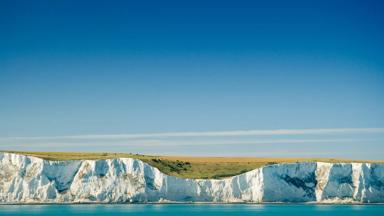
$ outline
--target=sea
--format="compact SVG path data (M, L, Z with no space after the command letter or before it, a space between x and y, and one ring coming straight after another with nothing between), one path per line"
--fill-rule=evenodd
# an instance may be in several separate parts
M50 215L57 216L75 216L79 215L108 216L126 215L133 216L147 216L151 215L162 216L193 216L197 215L212 216L264 216L315 216L319 215L330 216L349 216L360 215L369 216L384 215L384 205L336 205L286 204L104 204L80 204L76 205L0 205L0 216L17 215L41 215L46 216Z

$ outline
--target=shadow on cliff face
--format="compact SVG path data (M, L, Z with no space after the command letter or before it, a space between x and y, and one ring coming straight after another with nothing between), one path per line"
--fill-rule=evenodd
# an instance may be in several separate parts
M305 195L308 199L314 199L316 198L315 191L315 187L317 184L316 176L314 172L306 176L302 177L292 177L288 175L282 175L281 178L283 180L288 184L293 186L297 188L300 188L306 192Z
M317 182L316 175L316 171L317 163L291 163L293 164L276 165L268 166L263 169L263 176L264 190L263 201L270 202L299 202L316 201L316 188Z

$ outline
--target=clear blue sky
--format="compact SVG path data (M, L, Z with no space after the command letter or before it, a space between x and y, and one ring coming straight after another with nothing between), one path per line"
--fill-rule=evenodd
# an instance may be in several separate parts
M378 0L350 1L335 0L309 1L122 1L34 1L2 0L0 4L0 137L68 136L90 134L125 134L200 131L266 130L275 129L342 128L384 128L384 3ZM372 148L383 151L384 140L381 135L379 140L371 143ZM358 153L362 150L356 147L353 157L379 157L374 155ZM191 149L176 151L180 154L199 153L192 145ZM116 151L146 151L125 146ZM13 148L0 139L0 148ZM60 149L52 144L51 150L79 150L74 147L70 149ZM222 154L230 154L231 148L222 147ZM237 154L249 154L248 146ZM273 153L275 146L271 145L269 152ZM167 148L164 153L172 151Z

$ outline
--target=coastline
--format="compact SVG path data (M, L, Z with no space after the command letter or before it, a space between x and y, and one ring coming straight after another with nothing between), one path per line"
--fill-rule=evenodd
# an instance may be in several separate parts
M222 179L186 179L166 175L157 169L142 161L130 158L99 160L69 161L49 161L33 157L14 154L3 153L0 162L0 166L3 170L3 183L0 189L7 192L0 194L1 204L27 205L62 204L66 205L77 204L297 204L330 205L341 204L350 205L378 203L383 204L383 192L381 187L376 186L381 184L380 177L384 169L384 165L355 163L324 163L320 162L279 164L269 165L235 176Z

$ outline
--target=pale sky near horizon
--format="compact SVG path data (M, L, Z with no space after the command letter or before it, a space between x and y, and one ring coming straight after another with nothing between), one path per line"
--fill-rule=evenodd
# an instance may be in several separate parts
M146 154L235 156L342 157L362 159L384 159L384 12L384 2L377 0L359 1L355 0L289 1L276 0L268 1L150 1L94 1L0 0L0 149L11 150L84 151L120 151Z

